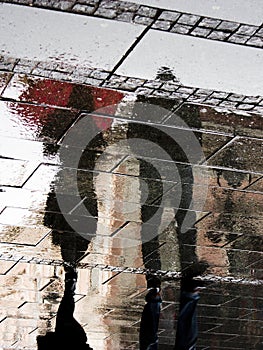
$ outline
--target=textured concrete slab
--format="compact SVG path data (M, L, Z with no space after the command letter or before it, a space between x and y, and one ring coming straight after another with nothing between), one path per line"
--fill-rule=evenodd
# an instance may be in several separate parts
M126 51L143 29L140 25L133 25L121 22L115 22L71 14L8 4L0 4L1 31L2 35L0 40L1 52L6 54L11 57L48 62L59 62L80 64L86 67L98 67L110 70L116 65Z
M150 30L144 37L123 63L117 70L117 74L132 76L147 79L154 79L161 67L167 67L172 71L173 75L181 81L185 86L198 86L202 88L257 96L263 94L262 85L262 72L260 68L263 57L262 50L237 46L233 46L226 43L211 41L205 39L189 37L176 34L159 32ZM140 66L135 63L140 61Z

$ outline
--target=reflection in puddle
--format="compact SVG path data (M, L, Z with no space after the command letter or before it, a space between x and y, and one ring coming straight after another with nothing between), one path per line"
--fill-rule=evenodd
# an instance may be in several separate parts
M135 349L139 341L139 322L150 277L139 273L125 273L117 269L121 267L127 272L129 268L183 272L202 260L205 272L221 276L260 277L262 238L259 234L262 223L261 216L261 178L259 157L260 151L259 129L261 125L257 117L237 123L236 115L224 115L211 109L185 104L177 113L189 126L181 130L176 123L177 117L170 112L177 104L157 99L146 101L170 107L161 113L148 113L144 103L135 107L133 102L125 103L122 93L95 88L63 84L43 79L32 81L16 77L5 92L6 96L15 96L24 102L0 102L4 122L1 126L3 166L11 164L13 172L2 177L1 228L1 253L15 253L32 257L70 263L92 264L93 268L79 269L75 301L77 318L87 335L90 346L95 349ZM63 267L7 263L1 265L2 276L1 299L8 307L3 306L4 344L19 343L35 346L36 336L55 330L55 318L64 288L64 272ZM77 171L66 159L57 155L58 141L64 141L75 120L88 120L89 129L96 136L86 149L82 149ZM162 289L163 307L159 335L160 345L174 342L176 324L173 313L180 308L178 304L180 287L178 281L168 281L164 279ZM205 187L203 171L207 167L197 156L196 163L189 161L183 151L169 140L178 140L175 136L184 135L186 148L192 145L187 141L192 128L211 164L209 171L209 186L204 206L200 208ZM204 295L202 317L206 317L210 305L223 305L232 302L242 292L216 285ZM72 143L62 145L74 157L79 151L80 138L86 130L79 130ZM118 103L103 110L104 115L79 114L80 108L90 112L94 109ZM210 315L222 318L230 310L217 308ZM256 305L257 287L253 292L249 289L250 302ZM58 101L52 96L57 88L64 94ZM14 95L10 86L16 87L16 80L23 87ZM182 228L186 215L188 219L187 230L183 232ZM241 311L245 297L241 294L239 307ZM147 147L146 140L159 144ZM58 195L64 204L63 211L58 202ZM99 267L114 266L114 271ZM145 156L141 157L141 149L145 150ZM77 186L73 183L74 175L77 179ZM137 142L126 142L134 137ZM151 120L158 124L148 125Z

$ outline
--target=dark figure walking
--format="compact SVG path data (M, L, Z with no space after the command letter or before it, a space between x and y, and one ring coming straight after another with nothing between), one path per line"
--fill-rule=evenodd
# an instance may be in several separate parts
M157 278L155 279L148 280L148 285L149 291L145 297L146 303L144 307L141 319L140 328L140 350L158 350L158 330L160 311L161 304L162 300L160 294L160 280Z
M179 315L177 325L176 340L174 350L195 350L197 341L198 334L197 319L197 304L200 297L198 291L200 288L200 284L192 279L185 278L181 282L181 287L180 304Z
M59 349L82 350L92 350L92 348L86 343L87 337L85 332L81 325L77 322L73 316L74 311L75 307L74 298L75 291L77 278L77 274L76 270L70 267L66 273L65 276L65 287L64 294L61 301L58 311L56 319L56 323L55 332L49 332L44 336L38 336L37 338L38 350L55 350Z

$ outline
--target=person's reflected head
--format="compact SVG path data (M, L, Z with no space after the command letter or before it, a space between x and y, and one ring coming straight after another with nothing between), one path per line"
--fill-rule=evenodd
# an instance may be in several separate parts
M161 280L158 276L154 275L151 275L147 277L147 289L154 288L159 288L160 290L161 286Z

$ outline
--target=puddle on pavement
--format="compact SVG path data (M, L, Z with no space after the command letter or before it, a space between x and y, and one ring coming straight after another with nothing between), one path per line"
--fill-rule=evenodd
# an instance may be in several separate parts
M138 342L138 331L147 286L146 275L129 272L132 268L168 271L179 271L202 259L208 264L206 272L224 278L230 274L242 278L262 278L261 257L262 238L259 233L261 228L262 176L260 165L261 139L257 139L262 124L258 117L240 118L233 114L222 113L211 108L197 105L182 105L174 118L172 112L178 104L156 99L150 101L156 105L149 114L145 103L137 106L133 114L130 101L126 106L123 94L107 90L62 83L60 92L65 92L62 100L55 100L53 89L59 89L59 82L39 79L31 83L17 75L18 86L16 91L15 79L4 92L4 97L15 98L21 102L1 102L1 114L5 123L1 124L1 156L2 168L7 167L2 178L0 228L1 254L15 254L20 263L6 262L1 266L0 287L3 315L4 342L35 347L37 335L54 329L58 307L64 291L64 275L63 262L79 263L75 315L87 334L88 341L94 349L136 349ZM247 285L236 291L237 285L213 283L202 294L201 317L206 320L202 326L207 332L217 326L225 333L231 324L216 324L207 317L208 312L221 319L231 312L230 303L242 313L244 301L258 311L260 291L258 286ZM174 314L178 311L179 281L163 277L163 315L160 323L164 330L160 335L160 344L166 344L175 334ZM189 160L188 156L193 135L200 143L202 151ZM115 106L101 110L103 115L86 113L111 103ZM79 117L86 127L75 130L72 124ZM156 110L157 105L170 107L159 114ZM186 217L188 221L184 232L181 231ZM110 266L127 269L111 271ZM202 152L210 159L208 167ZM46 91L50 92L50 100L45 99ZM82 96L78 105L75 99L77 95ZM182 139L185 150L177 144ZM134 138L137 142L129 143L125 141ZM41 94L32 92L40 88ZM89 109L81 114L80 109ZM24 263L26 258L33 263ZM67 138L72 131L73 138ZM201 335L200 344L205 341Z

